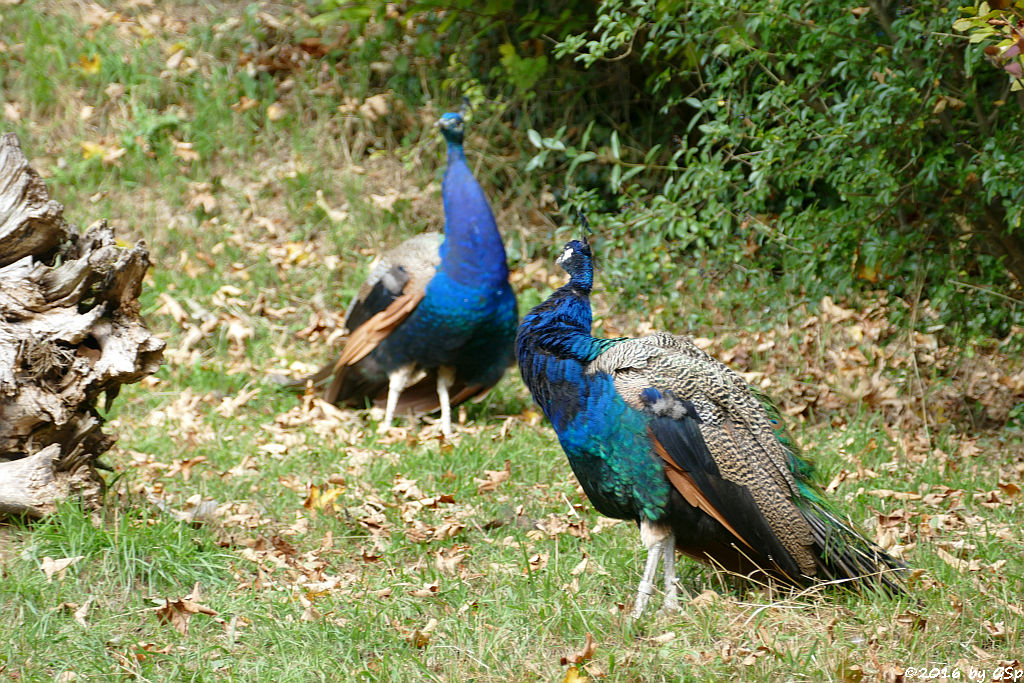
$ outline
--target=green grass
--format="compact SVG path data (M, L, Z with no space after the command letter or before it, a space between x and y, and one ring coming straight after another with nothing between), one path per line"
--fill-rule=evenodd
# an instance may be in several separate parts
M441 110L389 114L380 120L338 111L361 66L328 60L281 72L250 72L239 59L311 34L310 27L283 11L284 28L272 28L245 5L168 4L156 28L143 28L141 9L117 6L125 22L95 26L42 1L4 9L3 97L20 108L20 120L7 121L75 224L108 218L126 243L145 238L155 262L142 297L147 320L168 342L167 362L154 378L124 389L108 416L120 442L104 459L112 468L103 510L88 513L68 504L46 521L0 526L0 678L17 681L86 680L336 680L551 681L566 677L560 659L581 649L589 632L598 644L585 673L610 680L892 680L908 666L994 668L1022 655L1020 494L1024 441L1020 431L969 431L956 415L941 416L945 386L963 392L962 375L923 368L931 403L914 398L901 409L868 397L830 409L821 388L858 387L849 374L888 358L885 374L902 392L915 385L898 345L902 331L890 329L880 344L842 340L862 318L801 328L806 308L736 317L745 293L718 291L695 272L688 286L702 303L689 311L635 311L616 302L614 282L597 302L605 328L633 333L642 321L716 337L713 348L743 370L765 372L785 408L808 404L793 427L804 448L816 458L824 483L844 475L831 497L870 536L882 514L910 566L924 570L906 599L818 590L799 595L737 587L725 577L684 560L681 583L689 595L679 616L650 613L634 625L626 616L644 556L633 525L604 521L584 498L548 424L536 422L525 389L512 371L481 405L469 405L456 442L443 443L419 423L378 436L375 412L309 410L262 379L266 372L298 361L312 366L329 356L325 328L311 340L296 337L314 310L340 312L358 285L372 253L442 220L437 186L443 150L424 120ZM522 193L501 212L517 270L558 246ZM184 634L158 608L187 597L215 612L192 614ZM524 311L548 293L545 275L517 280ZM502 153L471 137L470 160L488 170ZM118 159L83 158L83 141L124 148ZM510 461L511 477L493 491L479 491L478 482ZM42 569L45 559L82 558L48 581ZM839 368L829 352L841 348L871 361ZM390 211L370 199L391 189L400 194ZM170 70L166 61L179 48L194 65ZM317 193L346 219L336 221L318 204ZM230 409L223 401L254 391L249 401ZM102 62L94 74L79 65L94 54ZM209 211L195 199L206 192L217 200ZM187 316L177 321L165 297L180 305ZM266 112L276 101L285 113L272 122ZM245 95L257 106L232 109ZM904 501L885 490L923 496ZM511 192L491 185L492 198Z

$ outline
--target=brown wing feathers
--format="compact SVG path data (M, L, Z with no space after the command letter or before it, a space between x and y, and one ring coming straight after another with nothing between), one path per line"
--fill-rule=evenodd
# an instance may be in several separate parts
M343 382L345 368L352 365L365 357L403 321L416 307L425 295L424 290L418 288L398 296L387 308L373 315L364 323L351 333L339 357L333 365L333 379L324 396L325 400L332 402L336 400Z
M653 434L648 432L655 451L664 462L666 474L670 482L689 504L700 509L717 521L739 541L749 548L753 548L747 541L712 504L694 481L690 474L683 470L668 453L663 445Z

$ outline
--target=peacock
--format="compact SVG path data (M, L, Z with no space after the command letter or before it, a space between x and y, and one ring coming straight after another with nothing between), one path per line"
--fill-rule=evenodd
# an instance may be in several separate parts
M592 251L585 238L568 242L557 261L571 279L522 319L515 343L520 372L534 399L551 422L573 470L588 498L602 515L636 521L648 556L632 614L638 619L652 595L659 558L664 560L664 609L677 609L675 551L757 581L775 580L791 585L807 585L818 579L858 585L866 581L892 593L901 593L903 565L838 518L811 479L812 469L784 435L777 411L771 410L737 373L699 349L687 338L660 332L639 338L595 338L591 334Z
M382 255L374 265L346 313L345 324L349 334L338 358L297 384L305 385L307 380L324 389L324 400L338 404L385 403L384 429L390 426L396 412L428 413L440 409L443 434L451 436L451 407L479 394L496 384L512 361L517 319L516 301L509 283L505 249L487 198L469 168L463 146L465 121L460 113L444 113L437 124L447 144L447 165L442 186L445 221L444 234L429 232L414 237Z

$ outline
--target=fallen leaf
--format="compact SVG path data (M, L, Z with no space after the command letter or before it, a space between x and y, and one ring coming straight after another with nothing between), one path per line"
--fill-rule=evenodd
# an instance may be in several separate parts
M1010 482L1004 483L999 481L998 486L1004 493L1010 496L1015 496L1020 494L1021 490L1019 486L1014 483Z
M1006 637L1006 632L1005 623L1001 621L994 623L986 619L983 623L983 627L988 636L994 639L1002 639Z
M542 553L536 553L528 558L527 570L522 573L535 572L543 569L547 566L549 559L549 553L546 552Z
M379 94L368 97L358 108L359 114L370 121L375 121L382 116L388 113L389 109L389 105L385 94Z
M431 597L437 594L439 590L439 582L433 582L433 583L424 585L424 587L416 590L409 591L409 595L420 598L424 598Z
M713 605L719 601L720 597L718 593L709 589L705 589L701 594L690 600L689 605L695 607L704 607Z
M340 495L344 493L344 487L328 487L321 489L321 487L310 483L307 497L303 503L303 507L310 510L323 510L332 512L336 512L340 510L340 506L335 502Z
M563 656L560 660L560 665L572 664L576 665L584 663L593 657L596 651L597 645L592 634L588 632L585 636L585 643L582 649L567 656Z
M4 116L5 119L11 122L18 122L21 118L22 112L20 104L13 102L5 102L3 106Z
M181 47L172 52L166 61L166 68L173 71L178 69L182 62L185 56L185 49Z
M499 486L510 478L511 470L511 464L510 460L505 460L505 469L500 471L484 470L485 479L473 478L478 487L478 494L486 492L494 492Z
M82 157L87 160L95 158L99 158L104 164L112 164L128 151L112 142L102 142L84 141L79 144L82 150Z
M430 618L424 628L416 629L409 635L408 639L411 645L417 649L421 649L425 647L429 644L431 635L438 624L437 618Z
M260 104L258 101L243 95L240 97L239 101L231 105L231 109L237 112L243 112L256 107Z
M54 559L48 556L43 558L39 568L44 572L48 583L52 581L53 576L56 574L58 580L63 580L67 568L84 559L84 556L79 556L67 558Z
M88 613L89 608L95 597L90 596L83 604L74 611L73 616L74 620L84 628L88 628L88 625L85 619Z
M282 119L286 113L285 107L276 102L269 104L266 110L266 117L268 120L273 122Z
M918 630L924 630L928 621L919 614L907 611L896 616L895 621L900 625L909 631Z
M170 623L183 635L187 635L189 621L196 614L205 614L216 618L218 612L187 598L174 600L165 599L164 604L153 609L161 623Z
M83 55L79 56L78 65L79 69L85 74L92 75L99 73L103 61L99 55L87 56Z
M198 161L201 158L199 153L194 150L194 143L182 141L175 139L172 135L171 139L174 149L173 154L186 162Z
M563 683L588 683L592 680L588 676L581 674L579 668L574 665L569 667L563 680Z

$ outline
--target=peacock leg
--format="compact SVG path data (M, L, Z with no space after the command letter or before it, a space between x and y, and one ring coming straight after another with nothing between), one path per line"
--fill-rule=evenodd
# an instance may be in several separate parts
M437 372L437 390L441 412L441 421L443 434L447 437L452 437L451 416L451 409L449 395L449 388L454 384L455 376L455 369L449 366L440 366Z
M384 420L378 428L379 431L385 431L390 428L400 395L407 385L415 370L415 364L410 364L397 368L389 374L389 383L385 414Z
M641 539L648 551L644 573L638 588L637 597L632 615L632 619L639 619L656 587L654 583L658 564L663 554L663 550L668 539L672 538L671 532L667 527L658 525L645 519L640 522Z
M675 569L675 543L674 534L669 533L665 541L663 548L663 568L664 574L665 594L663 608L665 612L679 612L677 581Z

